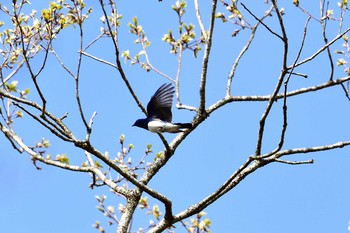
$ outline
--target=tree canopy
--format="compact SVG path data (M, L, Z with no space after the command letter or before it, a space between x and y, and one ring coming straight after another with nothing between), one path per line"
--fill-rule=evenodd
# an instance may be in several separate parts
M0 178L5 187L1 197L3 226L6 231L67 232L256 232L340 231L348 227L348 157L350 141L348 121L350 114L349 108L350 52L348 37L350 28L348 1L285 1L269 0L253 2L247 1L135 1L120 2L112 0L87 1L79 0L36 1L14 0L0 4L0 95L1 167ZM154 92L164 83L171 83L175 88L173 122L191 122L194 127L178 134L155 134L132 126L134 120L145 117L147 104Z

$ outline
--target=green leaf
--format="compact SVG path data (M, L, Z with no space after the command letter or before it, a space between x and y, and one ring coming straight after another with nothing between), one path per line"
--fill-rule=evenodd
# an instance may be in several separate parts
M342 59L338 59L337 62L337 66L341 66L346 64L347 63L344 59L340 58Z
M24 90L20 93L24 96L24 95L28 95L30 93L30 89L28 88Z
M158 220L159 220L159 217L161 214L159 210L159 209L158 205L154 205L152 211L153 216Z
M50 9L43 9L42 11L42 15L43 19L47 22L49 22L53 20L52 15L52 13Z
M148 198L146 197L141 197L139 201L139 208L143 209L148 207Z
M18 81L12 81L10 84L6 83L6 85L10 92L17 92L17 89Z
M43 138L41 144L42 142L42 144L44 148L48 148L50 145L50 144L49 140Z
M103 166L98 163L99 162L95 160L94 163L97 168L102 168Z
M88 161L86 161L82 163L82 167L88 167Z
M67 154L63 154L61 155L56 155L56 159L55 160L68 165L69 163L69 158L65 155Z
M16 115L18 116L16 117L22 118L23 117L23 113L21 111L17 111Z

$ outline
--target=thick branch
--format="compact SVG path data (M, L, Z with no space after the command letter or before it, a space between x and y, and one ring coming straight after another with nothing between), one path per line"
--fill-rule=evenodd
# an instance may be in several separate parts
M200 84L199 92L200 96L199 115L207 115L203 112L205 112L206 92L206 84L208 65L209 60L212 44L213 34L214 28L215 16L216 10L217 0L213 0L212 2L212 6L210 24L208 37L206 43L203 60L202 65L201 77Z

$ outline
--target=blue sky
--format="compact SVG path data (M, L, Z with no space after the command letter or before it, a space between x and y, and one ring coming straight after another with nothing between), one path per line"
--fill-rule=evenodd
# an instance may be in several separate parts
M294 166L282 164L270 164L249 176L234 189L205 210L212 223L211 232L270 233L285 232L347 232L350 219L349 189L350 165L349 148L312 154L293 155L286 158L292 160L315 159L315 164ZM90 177L86 174L69 172L41 164L42 170L37 172L27 154L17 154L3 136L1 136L0 157L0 182L3 187L0 193L0 231L15 233L30 232L43 233L98 232L91 225L97 220L101 221L107 232L114 232L115 228L106 226L106 218L94 207L98 204L94 196L104 194L108 196L106 204L117 206L122 200L114 195L106 188L89 189ZM217 189L255 150L259 120L266 106L266 102L234 102L215 112L184 141L168 163L148 185L166 195L173 201L175 213L199 201ZM154 152L149 159L164 148L157 135L131 126L137 118L142 118L143 114L132 99L116 70L85 57L83 61L81 80L81 93L83 108L88 119L96 111L91 141L101 151L107 151L113 156L120 150L119 135L126 134L126 143L133 143L135 147L131 155L135 161L143 154L147 144L152 144ZM288 102L288 128L284 148L309 147L349 140L350 127L348 121L350 115L349 102L339 86L329 89L290 98ZM175 57L169 53L169 46L160 40L170 28L176 31L177 17L170 7L174 2L142 1L117 2L123 16L119 40L121 50L130 50L131 54L137 54L141 47L132 43L136 38L128 33L127 23L136 15L148 38L152 43L148 51L152 64L170 76L175 77L177 66ZM267 95L272 93L281 68L282 42L260 26L255 40L238 68L233 81L232 95ZM235 25L222 23L217 20L212 56L209 65L207 87L207 107L224 97L227 78L231 65L249 35L249 30L242 31L237 38L230 37ZM80 139L85 137L85 132L74 101L74 81L57 63L54 58L50 57L46 68L39 80L48 101L48 109L59 116L69 112L66 122ZM56 139L27 116L13 124L16 130L27 144L34 144L44 138L50 139L51 145L47 152L53 156L64 153L68 155L72 164L81 164L85 159L84 153ZM196 60L190 52L184 54L181 75L181 96L184 104L198 107L198 91L203 51ZM123 67L140 100L146 105L150 97L159 86L169 81L153 72L147 72L126 62ZM294 60L300 43L306 16L289 1L278 3L285 8L286 13L284 17L290 44L289 65ZM328 57L323 55L296 71L308 74L309 78L293 77L289 86L291 90L327 82L329 75ZM70 27L53 43L58 53L70 69L75 70L79 40L77 28ZM282 124L282 101L275 104L267 121L263 152L273 149L277 146ZM308 57L324 45L319 24L311 19L305 47L300 59ZM96 0L92 5L94 11L90 16L85 27L85 45L99 34L101 12ZM110 39L104 39L86 52L113 62L114 56ZM173 122L190 122L195 113L173 107ZM134 231L139 227L146 227L150 217L140 210L133 223ZM19 88L33 87L24 69L13 79L19 81ZM208 27L210 3L200 2L204 24ZM196 22L191 0L184 18L185 22ZM263 3L255 5L245 3L260 17L267 8ZM319 12L318 3L307 3L304 7L318 18ZM330 21L328 27L330 40L337 34L336 23ZM266 21L274 29L279 30L275 15ZM336 68L334 78L345 76L342 68ZM330 50L339 49L342 42L337 42ZM185 232L184 228L177 224L176 232ZM26 9L37 8L39 3L33 3ZM34 89L28 98L37 99ZM332 2L330 6L337 13L336 4ZM166 134L169 141L176 135ZM256 24L252 17L247 17L251 23ZM47 7L46 3L40 3L40 7ZM220 3L218 11L224 11ZM349 26L345 19L344 28ZM195 31L199 34L198 24Z

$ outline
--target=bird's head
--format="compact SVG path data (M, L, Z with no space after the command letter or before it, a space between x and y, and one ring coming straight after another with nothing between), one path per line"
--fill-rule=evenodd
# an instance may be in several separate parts
M135 126L146 129L147 131L148 129L148 123L147 119L140 119L136 120L134 124L131 126Z

